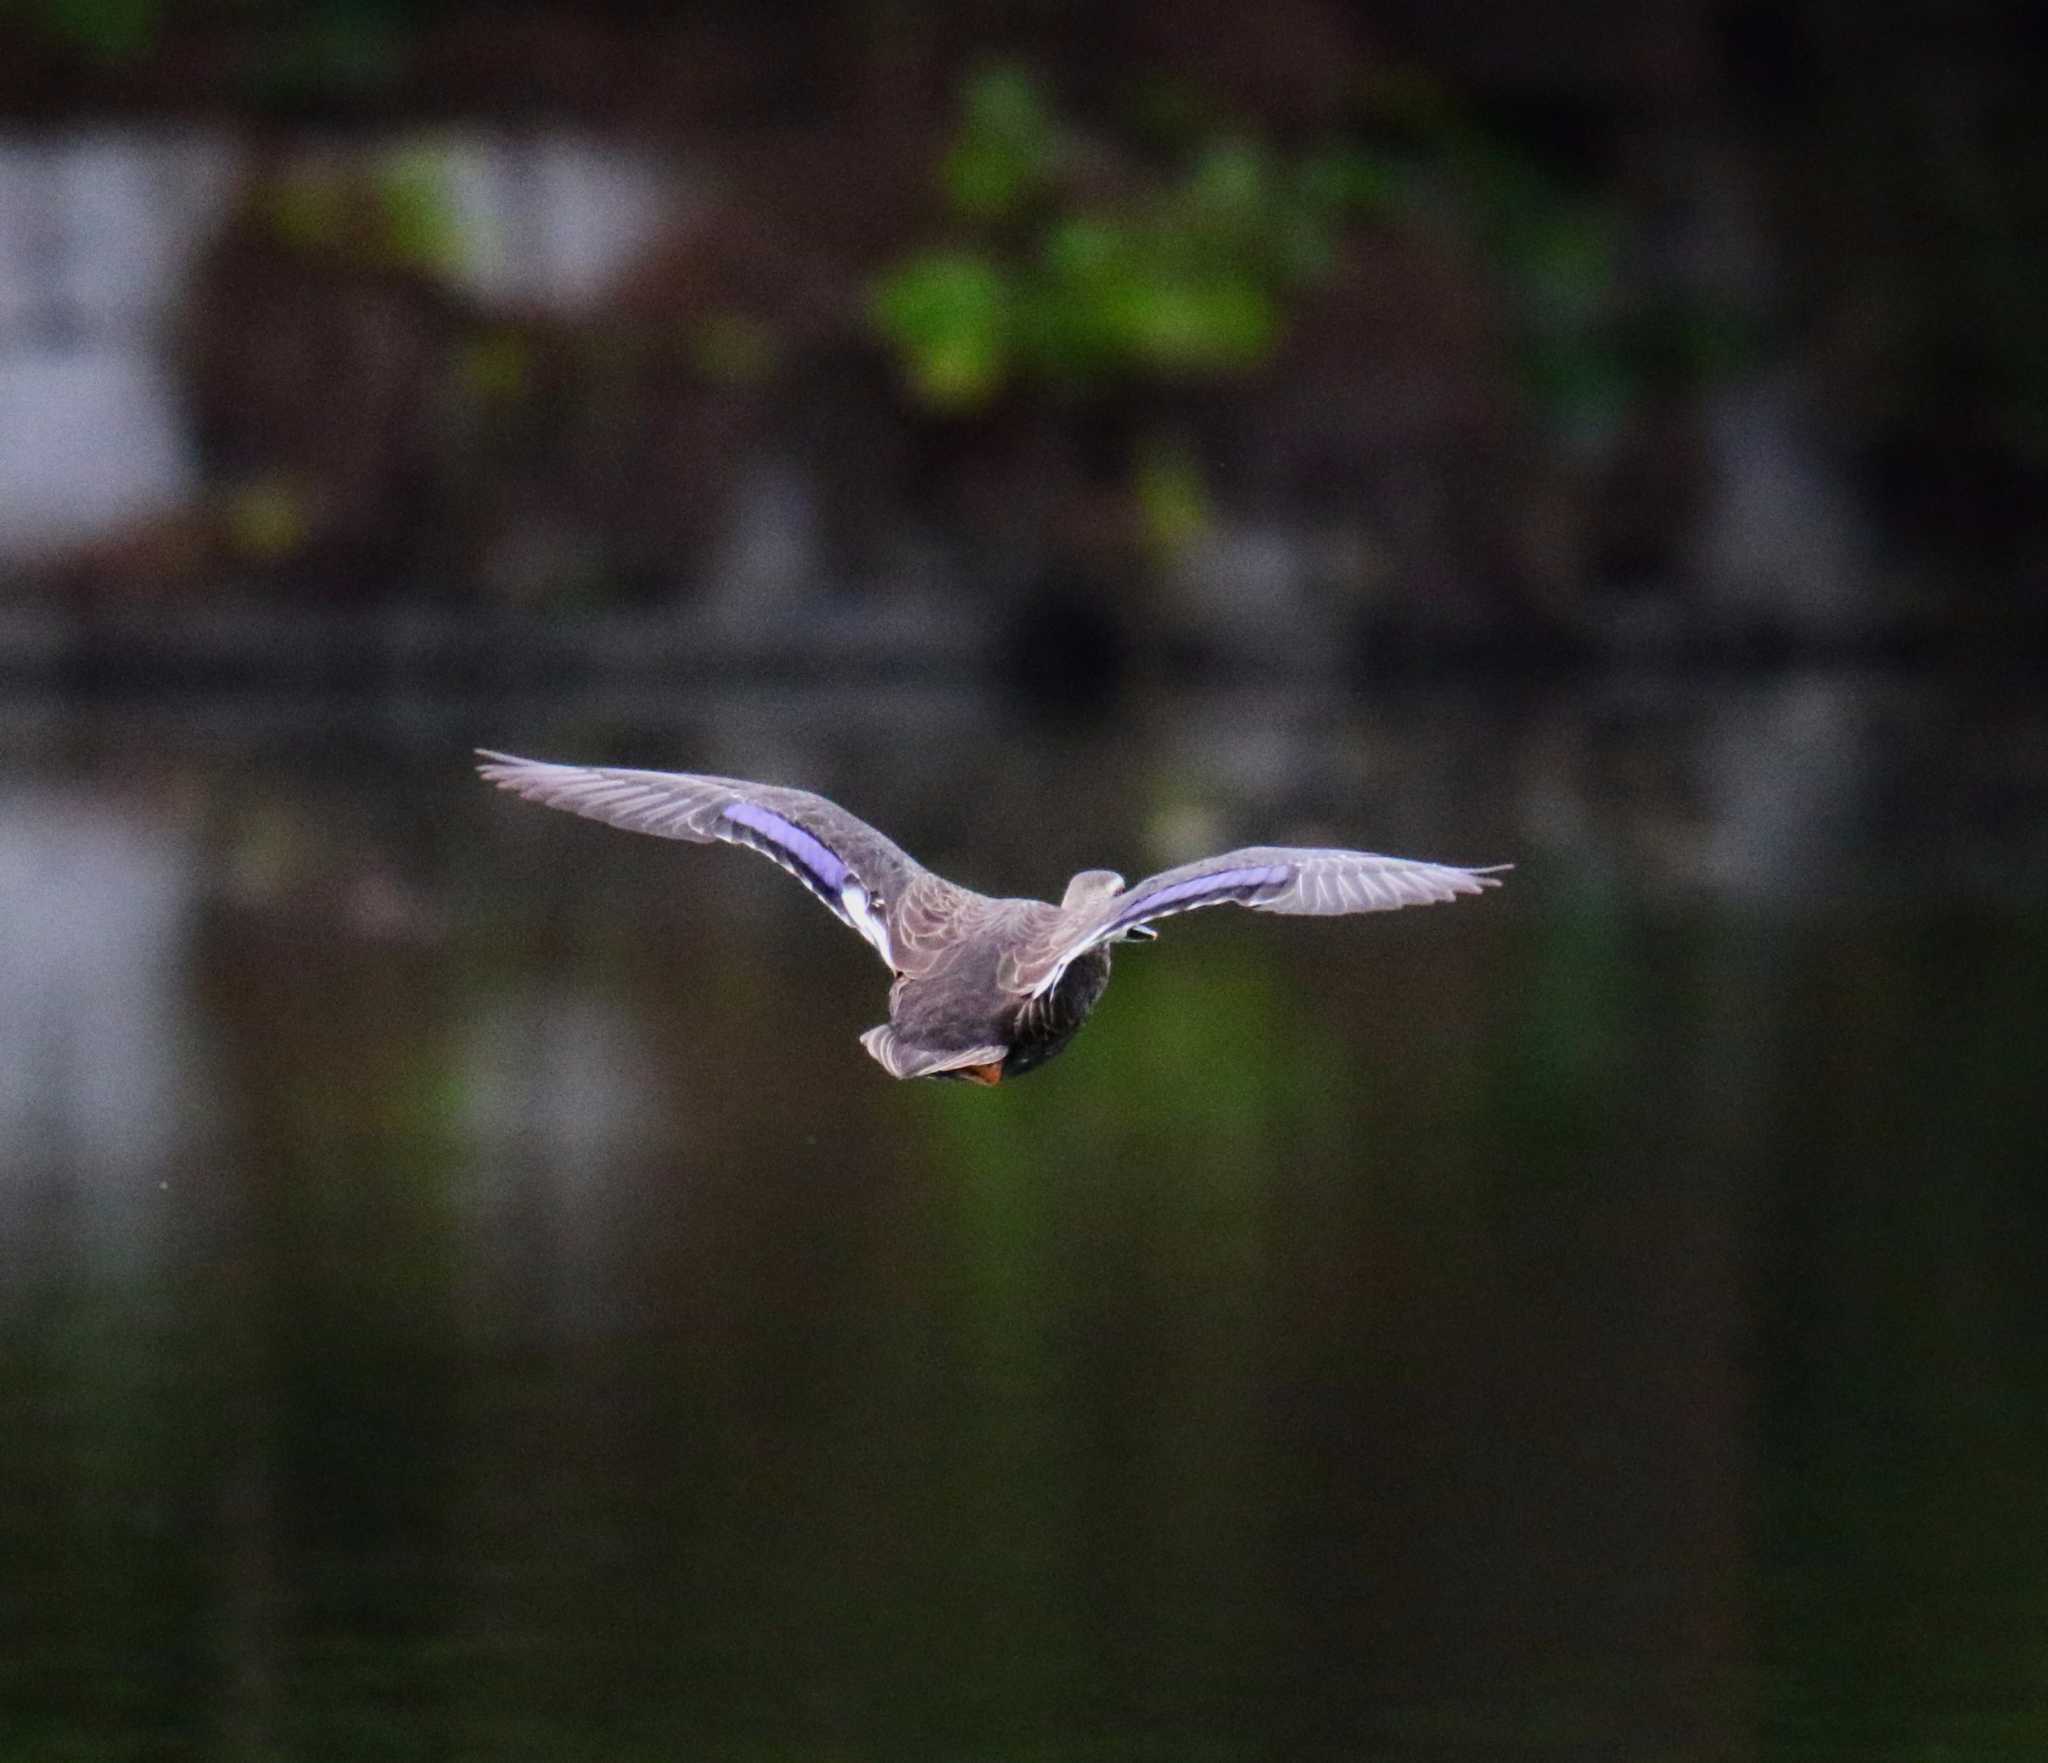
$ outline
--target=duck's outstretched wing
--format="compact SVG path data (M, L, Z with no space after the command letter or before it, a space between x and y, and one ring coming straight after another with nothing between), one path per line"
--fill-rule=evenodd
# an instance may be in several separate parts
M1380 911L1449 900L1497 886L1502 865L1475 869L1355 851L1288 847L1247 847L1199 860L1148 877L1060 923L1007 958L1001 978L1007 989L1037 997L1052 988L1075 956L1103 943L1128 937L1155 920L1204 907L1233 904L1278 914L1335 915Z
M479 772L485 779L525 799L633 831L696 843L723 841L758 851L789 872L898 971L917 969L937 923L942 923L962 891L925 869L877 830L824 797L801 790L709 775L554 764L479 749Z

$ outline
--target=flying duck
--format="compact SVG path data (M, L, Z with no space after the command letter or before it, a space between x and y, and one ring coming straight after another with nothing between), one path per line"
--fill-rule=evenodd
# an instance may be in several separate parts
M1114 944L1156 937L1155 920L1226 903L1279 914L1338 915L1441 902L1496 886L1499 867L1474 869L1346 850L1250 846L1171 868L1129 886L1113 870L1085 870L1072 877L1060 902L994 898L957 886L922 866L874 828L816 793L716 776L546 763L479 749L483 778L526 799L629 830L696 843L723 841L758 851L792 875L873 947L893 972L888 1022L865 1031L860 1042L893 1078L954 1078L990 1086L1033 1069L1065 1048L1106 989Z

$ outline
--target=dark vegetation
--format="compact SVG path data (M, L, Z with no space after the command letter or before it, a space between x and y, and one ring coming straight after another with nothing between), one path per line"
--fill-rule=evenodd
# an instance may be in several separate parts
M0 23L0 111L19 129L114 115L230 121L263 149L199 274L176 346L210 488L204 507L76 559L69 578L103 594L228 583L328 604L396 594L573 607L658 603L697 592L750 472L773 460L806 485L824 575L852 594L887 595L909 556L934 556L998 607L1102 609L1116 628L1171 632L1174 572L1223 530L1283 532L1310 593L1382 642L1572 650L1654 642L1990 645L2040 633L2048 550L2048 232L2043 30L2029 8L1916 1L1876 12L1817 5L1446 5L1130 0L928 6L397 5L371 0L39 0ZM372 156L308 159L304 143L458 120L533 129L568 124L664 154L707 195L595 308L572 317L490 307L443 273L453 242L433 182ZM1847 592L1818 592L1797 555L1755 564L1736 478L1774 471L1760 428L1829 494L1791 518L1839 527Z

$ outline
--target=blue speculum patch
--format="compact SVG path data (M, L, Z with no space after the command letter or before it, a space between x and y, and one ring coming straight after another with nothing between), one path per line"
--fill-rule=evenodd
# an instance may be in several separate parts
M835 902L848 873L846 864L816 837L778 814L753 803L739 802L726 807L721 818L752 831L761 843L788 859L808 882Z
M1188 909L1213 899L1219 902L1286 880L1290 872L1286 865L1267 865L1220 871L1191 878L1147 894L1133 901L1131 910L1119 916L1117 923L1123 924L1174 908Z

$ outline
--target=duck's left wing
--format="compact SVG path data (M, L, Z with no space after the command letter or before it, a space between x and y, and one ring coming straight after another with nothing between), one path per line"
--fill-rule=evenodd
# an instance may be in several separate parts
M1130 936L1155 920L1204 907L1233 904L1278 914L1333 915L1391 910L1413 905L1443 902L1494 887L1506 865L1469 868L1356 851L1292 847L1248 847L1202 859L1148 877L1059 925L1009 958L1002 979L1013 990L1036 997L1053 988L1071 960L1092 947Z
M797 789L711 775L554 764L479 749L479 773L489 781L525 799L633 831L696 843L723 841L760 852L791 875L873 946L894 969L913 956L898 944L913 940L940 903L959 891L917 863L878 830L822 796Z

